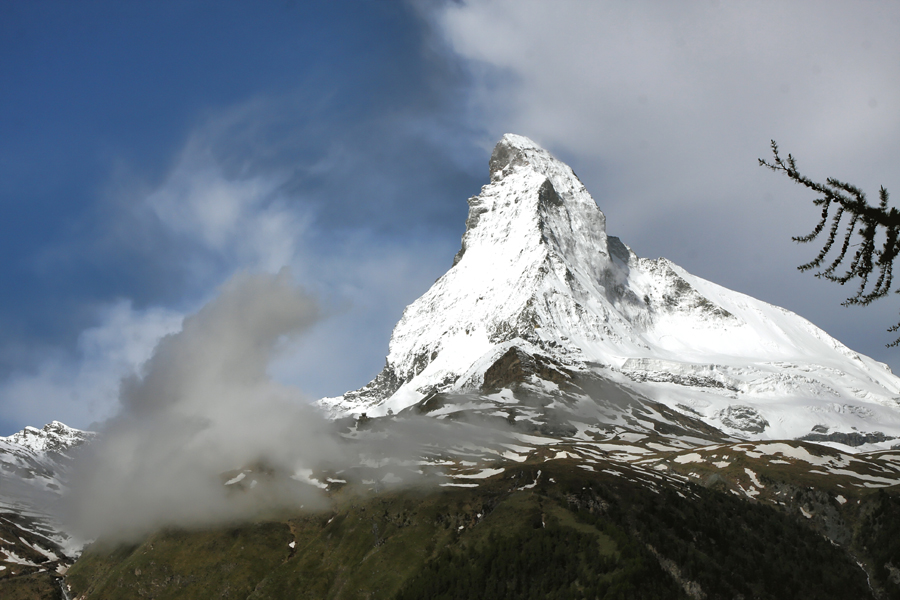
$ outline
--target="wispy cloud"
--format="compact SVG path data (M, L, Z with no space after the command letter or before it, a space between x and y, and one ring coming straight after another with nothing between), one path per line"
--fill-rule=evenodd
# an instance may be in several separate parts
M10 419L14 418L29 423L41 424L52 414L56 420L66 421L84 426L107 419L117 411L120 379L140 373L141 366L149 357L160 338L181 329L182 314L159 307L137 311L129 300L121 300L101 308L97 317L100 324L85 330L80 334L75 355L59 351L52 353L39 364L35 373L17 372L0 386L1 405Z
M297 244L310 220L295 205L292 210L281 189L288 176L278 173L245 177L228 178L207 142L195 135L186 145L177 163L161 186L146 197L146 205L167 229L188 242L199 245L220 260L225 259L229 267L260 269L269 272L275 272L294 261L297 251Z

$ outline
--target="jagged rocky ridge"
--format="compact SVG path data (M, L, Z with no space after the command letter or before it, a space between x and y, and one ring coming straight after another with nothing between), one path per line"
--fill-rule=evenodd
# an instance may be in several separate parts
M666 259L642 259L617 238L607 235L605 217L573 171L526 137L508 134L496 146L490 160L490 183L471 199L462 246L450 270L406 310L394 330L385 367L372 382L358 390L320 402L334 414L381 415L407 410L438 394L477 394L502 406L518 403L528 393L565 400L569 406L605 402L584 385L614 387L638 404L659 405L737 437L755 439L851 439L814 437L820 435L860 433L866 450L888 449L900 434L900 381L886 366L853 351L798 315L691 275Z

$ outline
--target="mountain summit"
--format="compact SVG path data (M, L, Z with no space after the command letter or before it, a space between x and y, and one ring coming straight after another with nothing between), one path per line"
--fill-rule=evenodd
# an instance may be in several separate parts
M573 170L528 138L508 133L498 142L490 158L490 183L471 199L461 248L450 270L406 310L393 332L385 367L375 379L361 389L320 402L334 413L380 415L407 409L438 393L499 394L514 404L517 390L583 397L585 390L575 380L584 376L614 383L636 397L648 398L738 437L774 439L861 434L865 443L886 444L900 432L900 381L886 366L853 351L798 315L691 275L666 259L641 259L617 238L607 235L605 217Z

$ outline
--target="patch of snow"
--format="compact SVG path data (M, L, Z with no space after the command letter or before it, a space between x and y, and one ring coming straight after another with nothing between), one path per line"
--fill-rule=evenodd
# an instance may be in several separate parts
M624 444L602 443L596 443L591 445L595 448L606 451L610 453L614 453L627 454L641 456L655 453L651 450L638 446L633 446Z
M489 395L488 398L496 402L503 404L516 404L519 402L515 397L514 393L508 388L504 388L499 392Z
M697 453L690 453L677 456L673 459L675 463L681 464L685 464L695 462L705 462L701 455Z
M36 567L41 566L19 556L11 550L7 549L3 550L7 557L4 561L8 563L17 564L23 566Z
M527 454L533 451L531 447L517 445L513 444L505 443L501 445L515 452L523 454Z
M746 491L743 487L738 484L738 486L745 495L751 498L755 498L760 493L754 486L750 486Z
M754 485L759 488L764 488L765 486L758 481L756 474L752 470L748 468L744 468L745 473L746 473Z
M549 445L559 442L556 438L538 436L519 433L514 434L514 436L517 440L521 442L538 446L543 445ZM508 448L513 446L507 445Z
M291 477L294 480L310 484L323 489L327 489L328 484L320 481L312 477L313 472L312 469L306 468L298 468ZM251 483L251 488L255 486L256 482L254 479Z
M518 490L531 489L535 487L539 480L541 475L541 470L538 470L537 475L534 481L530 484L525 485L518 488Z
M47 550L36 544L32 544L27 540L19 536L20 543L21 542L33 550L45 556L49 560L55 562L59 560L59 558L54 552Z
M644 445L653 450L664 452L670 452L674 450L678 450L682 449L686 446L681 444L676 443L675 444L676 440L672 440L673 443L670 445L665 445L660 443L654 442L648 442Z
M245 473L241 472L236 476L227 481L224 485L232 485L237 483L241 481L246 477Z
M452 476L455 478L488 478L501 473L505 470L501 468L487 468L477 473L471 474L456 474Z
M517 462L523 462L527 459L527 455L522 456L515 453L511 451L505 451L498 454L502 457Z
M795 446L785 443L762 443L751 446L752 450L745 446L740 445L734 447L743 451L749 456L753 458L759 458L765 455L781 455L785 457L804 461L814 465L827 465L830 461L832 457L820 457L812 454L802 446Z
M876 486L870 485L866 485L866 487L886 487L899 484L897 478L887 478L858 473L854 471L844 469L830 468L827 472L819 471L809 471L812 473L817 473L829 475L844 475L873 484L880 484Z

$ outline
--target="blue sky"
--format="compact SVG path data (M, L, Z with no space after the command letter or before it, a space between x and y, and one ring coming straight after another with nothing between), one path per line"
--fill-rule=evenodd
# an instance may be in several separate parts
M162 241L153 223L141 223L143 240L123 239L111 231L125 218L116 187L139 181L147 190L161 185L191 136L206 128L221 129L203 134L220 138L203 141L225 170L243 170L241 175L290 171L284 184L293 202L310 202L323 226L340 228L365 223L383 235L420 224L427 229L460 212L458 207L410 202L393 194L364 192L366 185L339 169L359 167L361 180L400 162L413 163L419 152L393 140L390 119L415 119L417 112L454 120L450 69L425 51L416 14L401 4L377 2L309 3L137 3L82 3L5 3L0 57L3 81L2 182L3 262L3 279L7 284L0 315L4 337L55 343L61 335L73 337L92 321L90 305L121 295L139 304L183 302L191 283L175 255L188 249ZM346 159L362 162L366 147L381 146L361 164L335 167L343 182L309 169L352 146ZM405 203L400 219L386 219L387 202ZM420 164L406 178L432 177L418 173L430 166ZM460 169L448 165L447 179L455 180ZM397 188L410 185L399 180L388 183ZM415 137L416 133L396 132L398 137Z
M475 1L183 2L8 2L0 5L0 277L0 435L56 418L83 428L115 412L118 381L146 359L160 336L178 329L182 317L198 309L234 272L291 268L295 278L319 298L326 316L271 367L278 379L297 385L312 399L364 385L382 366L391 329L405 307L449 267L463 231L467 199L486 182L491 145L507 130L530 136L573 165L607 216L608 228L644 257L666 256L697 275L799 312L853 348L900 367L899 351L884 350L886 327L899 320L894 297L868 309L841 308L846 291L794 271L815 252L792 244L789 236L806 233L816 218L808 194L755 165L774 137L815 177L838 176L874 193L880 184L900 194L900 43L896 39L900 10L886 3L762 2L743 7L732 3Z

